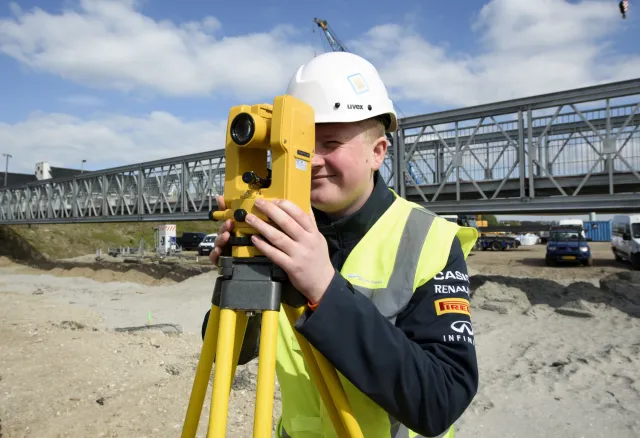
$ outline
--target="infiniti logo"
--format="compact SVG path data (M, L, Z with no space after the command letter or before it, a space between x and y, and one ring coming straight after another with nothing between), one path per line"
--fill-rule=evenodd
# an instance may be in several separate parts
M464 334L466 331L466 335L473 336L473 331L472 327L471 322L467 321L457 321L451 324L451 329L458 333Z

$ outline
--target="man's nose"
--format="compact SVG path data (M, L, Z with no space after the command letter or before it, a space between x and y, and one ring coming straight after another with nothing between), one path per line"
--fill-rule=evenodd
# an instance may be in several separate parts
M314 154L312 158L311 165L312 163L312 168L315 168L320 167L324 165L324 157L323 155L318 153L318 149L316 147L316 151Z

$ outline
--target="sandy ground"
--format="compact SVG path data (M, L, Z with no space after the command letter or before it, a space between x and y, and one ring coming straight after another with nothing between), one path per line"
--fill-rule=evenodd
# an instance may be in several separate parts
M180 283L156 280L141 273L117 273L84 269L43 271L18 265L0 257L0 437L179 437L201 347L200 326L209 304L216 273L203 274ZM614 261L606 243L593 245L597 262L595 267L544 267L544 246L522 247L515 251L473 253L469 260L474 290L472 301L475 339L478 347L481 373L481 386L475 401L458 422L456 438L487 437L601 437L634 438L640 436L640 284L606 283L602 289L599 280L613 273L630 273L629 267ZM257 363L238 368L230 400L228 436L251 437ZM114 329L148 325L149 313L153 324L174 324L163 332L155 329L123 332ZM206 436L210 392L204 408L198 436ZM281 408L276 394L274 422Z

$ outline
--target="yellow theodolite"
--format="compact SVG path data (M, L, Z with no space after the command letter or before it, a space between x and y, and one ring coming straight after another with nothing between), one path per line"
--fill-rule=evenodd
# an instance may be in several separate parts
M250 236L258 232L243 221L249 212L270 222L253 204L257 198L290 200L304 211L310 211L311 162L315 149L315 122L313 108L290 95L275 97L273 104L239 105L231 108L228 121L225 150L226 161L224 195L226 210L210 212L210 219L217 221L231 219L235 222L228 248L232 249L230 254L219 258L219 276L215 283L210 314L183 427L182 438L193 438L196 434L212 368L215 360L211 407L207 437L224 437L226 433L229 397L249 315L261 313L261 330L259 346L257 387L253 437L268 438L272 434L278 316L282 306L292 327L305 310L306 300L288 281L286 273L259 252L251 243ZM293 328L311 376L317 387L339 437L363 437L353 413L336 371L330 363ZM269 150L271 154L271 169L268 165Z

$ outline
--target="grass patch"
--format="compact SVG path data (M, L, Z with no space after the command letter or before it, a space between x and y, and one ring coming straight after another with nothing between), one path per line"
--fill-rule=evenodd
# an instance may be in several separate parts
M168 223L174 223L177 227L176 235L180 236L185 231L210 233L217 232L221 223L206 220L200 221L103 223L64 224L4 225L0 226L9 228L15 237L21 241L19 246L27 246L39 253L54 259L75 257L87 254L94 254L99 247L106 253L108 247L127 246L137 247L142 237L150 250L153 246L154 238L154 227ZM14 241L4 242L5 244L16 245L15 238ZM12 253L10 248L7 252Z

